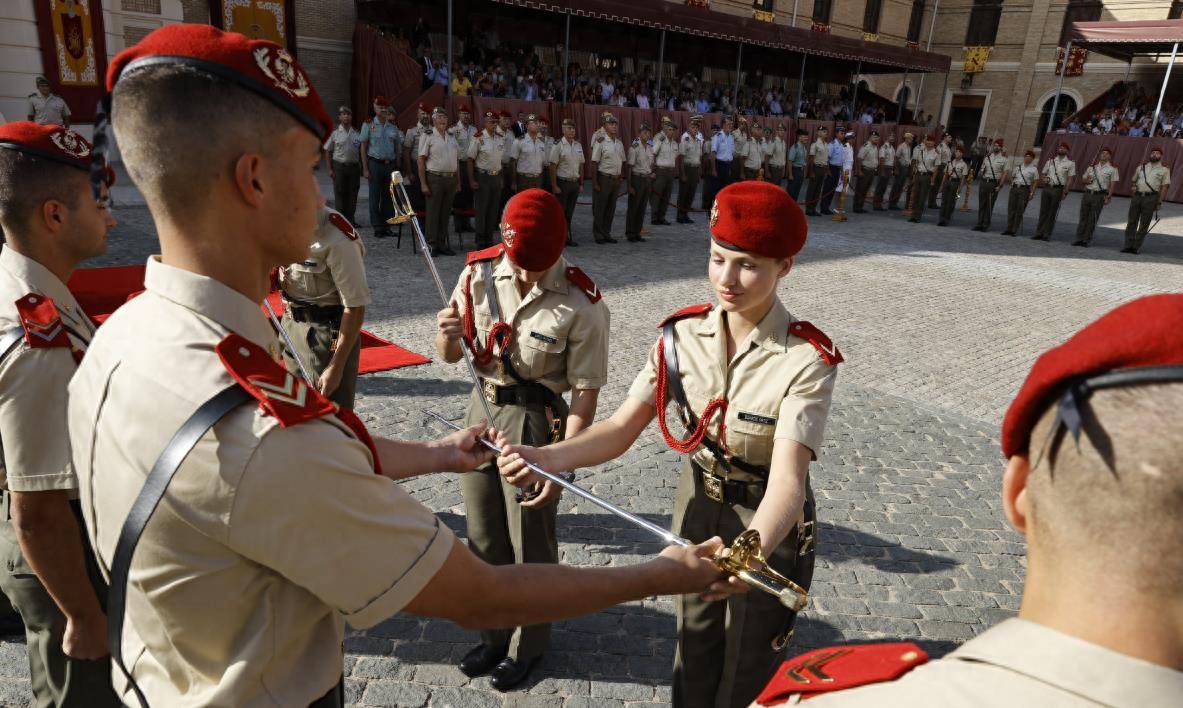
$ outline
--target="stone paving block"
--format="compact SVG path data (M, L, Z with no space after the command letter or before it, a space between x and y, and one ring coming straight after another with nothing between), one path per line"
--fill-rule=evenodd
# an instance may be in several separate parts
M503 699L499 694L449 686L435 689L432 691L429 705L433 708L500 708L503 704Z
M408 708L421 708L426 705L431 695L431 691L428 686L401 681L374 680L368 682L360 700L363 705L380 706L404 706Z

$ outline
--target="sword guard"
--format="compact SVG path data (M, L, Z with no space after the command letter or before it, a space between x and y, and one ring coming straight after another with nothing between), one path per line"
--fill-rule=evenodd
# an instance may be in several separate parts
M806 590L771 567L767 562L761 550L762 541L759 532L754 529L747 529L734 540L730 547L717 554L713 559L716 565L725 572L739 577L760 589L777 596L782 604L795 612L801 612L807 605L808 594Z

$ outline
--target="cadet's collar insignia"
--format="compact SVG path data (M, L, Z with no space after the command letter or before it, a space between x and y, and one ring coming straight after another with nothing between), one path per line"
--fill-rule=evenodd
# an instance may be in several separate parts
M567 280L584 292L584 293L593 304L602 300L602 293L594 281L583 271L579 267L571 266L566 268L565 272Z
M502 222L500 228L502 239L506 247L512 249L516 238L517 232L511 225L506 222Z
M237 334L230 334L215 346L215 350L227 370L233 378L259 401L261 409L267 414L274 416L283 428L334 413L338 407L306 382L286 370L268 354L267 350Z
M25 333L24 340L30 348L70 348L71 344L61 321L57 308L50 298L36 293L30 293L15 302L20 321Z
M896 679L929 659L927 654L914 643L890 643L856 645L818 649L783 662L756 701L760 705L777 705L796 695L807 698L820 694Z
M310 91L310 85L301 68L296 65L291 55L284 49L273 46L261 46L253 50L254 58L259 68L265 76L271 80L275 87L296 98L304 98L308 96Z
M61 150L68 155L75 158L86 158L90 156L92 150L83 137L71 129L64 128L51 133L50 137L52 142Z
M344 234L350 241L358 241L358 235L352 224L342 215L336 212L330 212L328 217L329 222Z
M711 207L709 219L709 223L710 227L714 227L717 223L719 218L719 211L717 202L713 202Z
M842 354L828 336L808 321L798 321L790 324L788 330L791 335L807 340L818 352L825 363L832 366L836 365L844 361Z

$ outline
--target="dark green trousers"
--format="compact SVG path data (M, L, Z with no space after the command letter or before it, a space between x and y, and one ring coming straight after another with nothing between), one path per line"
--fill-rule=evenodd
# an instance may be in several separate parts
M333 352L332 347L339 333L340 322L324 321L301 322L291 318L290 307L284 313L281 322L292 342L300 359L309 369L309 374L316 379L324 372L331 360ZM346 368L336 389L328 398L344 408L352 409L354 406L360 354L360 334L346 362ZM285 346L284 354L285 368L296 376L300 376L300 369Z
M447 175L439 173L427 173L427 182L430 189L430 195L426 196L426 236L430 246L434 249L446 249L449 245L449 234L448 225L457 186L455 174Z
M806 198L805 209L807 213L815 213L818 209L818 205L822 192L822 188L829 171L828 166L824 165L823 166L813 165L812 170L812 177L810 180Z
M657 167L656 176L651 188L650 195L651 206L650 211L651 221L658 222L665 221L668 206L672 197L672 189L676 178L673 167Z
M995 180L984 179L979 182L978 209L977 227L978 226L984 229L989 229L992 219L992 214L997 197L999 183Z
M915 221L921 220L927 207L929 194L933 190L933 186L931 182L932 174L916 172L911 199L912 204L911 219Z
M900 198L905 192L905 188L908 183L911 167L909 166L897 167L888 201L888 207L895 207L898 205Z
M689 218L689 214L698 185L700 177L700 165L683 165L683 172L685 177L679 184L677 219L681 221Z
M1057 216L1064 192L1064 188L1055 186L1045 186L1042 191L1037 229L1034 238L1042 240L1049 240L1054 229Z
M629 177L629 185L631 190L628 195L625 234L626 238L633 240L640 238L640 232L643 227L645 210L648 203L653 181L649 174L643 174L631 173Z
M573 215L581 189L581 180L569 180L561 178L557 178L557 182L559 186L560 192L558 196L563 208L568 230L568 242L574 242L573 223Z
M593 233L596 241L601 242L611 237L611 231L614 218L619 187L621 182L619 175L611 175L598 171L594 178L599 190L593 190Z
M1082 194L1079 218L1076 233L1076 242L1081 242L1087 244L1091 242L1100 215L1104 206L1106 192L1095 191L1086 189Z
M867 196L871 189L875 176L873 171L864 169L855 179L855 193L852 208L853 211L863 211L864 209Z
M1024 214L1030 199L1030 188L1026 186L1016 186L1012 185L1009 192L1006 231L1016 236L1022 227Z
M938 195L939 189L931 189L928 193L928 198L927 207L932 208L936 208L937 206L936 200ZM938 165L935 170L935 174L934 185L938 187L942 182L942 181L945 170L945 165Z
M1130 204L1126 229L1124 247L1140 250L1148 233L1158 202L1158 193L1142 194L1134 193L1130 198Z
M939 214L939 219L940 223L949 223L951 220L958 201L958 194L961 182L960 179L950 177L944 181Z
M785 166L781 165L779 166L769 165L766 172L766 180L776 186L783 188L783 183L785 175Z
M475 208L475 215L476 245L481 246L492 244L499 239L499 220L501 205L502 178L501 173L492 174L478 170L475 175L479 187L474 193Z
M893 178L890 167L884 167L884 174L878 176L873 195L873 208L880 209L884 208L885 195L889 184L893 181Z

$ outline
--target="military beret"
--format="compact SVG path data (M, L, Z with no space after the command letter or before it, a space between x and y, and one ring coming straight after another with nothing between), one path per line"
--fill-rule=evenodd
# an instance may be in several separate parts
M789 258L799 252L806 241L808 226L803 210L784 190L768 182L758 181L742 181L728 185L717 194L710 213L709 226L714 240L725 247L773 258Z
M913 133L909 131L905 131L903 135L904 135L905 138L911 137L915 137Z
M879 131L875 130L871 130L869 134L870 137L880 137Z
M603 119L603 122L607 124L614 124L618 122L617 118L611 114L606 114Z
M1004 139L1000 137L994 140L994 144L1000 147L1004 146Z
M535 272L547 270L557 262L565 246L567 234L566 218L561 203L549 191L534 188L520 192L512 197L506 205L500 225L502 239L510 260L521 268Z
M499 116L501 118L512 118L512 114L505 110L501 110Z
M0 126L0 149L7 149L78 168L85 171L90 169L92 154L92 145L81 134L58 125L41 125L28 121L17 121Z
M818 132L829 132L829 128L828 127L823 125L824 126L819 126L817 129Z
M322 102L306 71L285 48L266 40L251 39L239 33L222 31L207 24L173 24L153 31L136 44L118 53L107 68L106 89L111 93L122 75L144 67L165 64L183 65L198 71L223 78L265 98L292 116L323 140L332 130L332 121L324 110Z
M535 122L539 121L539 117L533 113L531 113L526 116L526 122L534 121Z
M429 106L425 103L420 103L417 109L420 114L429 114L430 110Z
M787 127L785 123L778 123L776 127L777 130L787 130Z
M498 114L494 111L488 110L484 112L484 118L487 120L491 119L494 120L498 119Z
M1079 421L1072 418L1072 412L1086 400L1090 390L1086 380L1100 375L1152 367L1183 366L1183 294L1163 294L1144 297L1117 307L1075 334L1063 344L1044 353L1038 358L1005 415L1002 427L1002 451L1007 457L1028 452L1031 430L1046 410L1061 400L1057 407L1069 427L1079 431ZM1183 381L1183 369L1176 372L1171 380ZM1146 379L1138 382L1131 381L1123 385L1146 384Z
M549 121L544 117L540 117L539 119L538 117L538 122L543 126L547 126L549 125Z
M459 113L471 113L470 107L466 104L461 104L458 108Z
M1034 151L1035 150L1029 149L1024 152L1024 156L1028 156L1033 158L1037 157Z
M1114 152L1110 147L1106 146L1102 146L1100 149L1100 152L1107 152L1112 156Z
M745 124L749 122L746 116L742 115L738 117L738 123Z
M561 123L564 127L568 126L573 127L577 126L573 118L564 118Z
M924 141L927 142L935 142L937 141L937 137L935 135L929 134L924 137Z
M773 130L773 128L769 126L764 126L763 128L763 132L767 133L771 133Z
M385 96L380 94L374 97L373 101L373 105L381 107L385 107L389 106L389 102Z
M1160 154L1161 155L1163 154L1163 150L1160 146L1155 146L1151 148L1149 152L1152 153L1156 152Z
M614 119L614 115L608 111L606 111L601 114L601 122L609 122L609 119Z
M1059 145L1059 149L1063 149L1067 151L1070 151L1071 147L1069 143L1065 142L1063 142Z
M338 114L348 114L352 116L352 109L345 105L341 105L338 109Z

